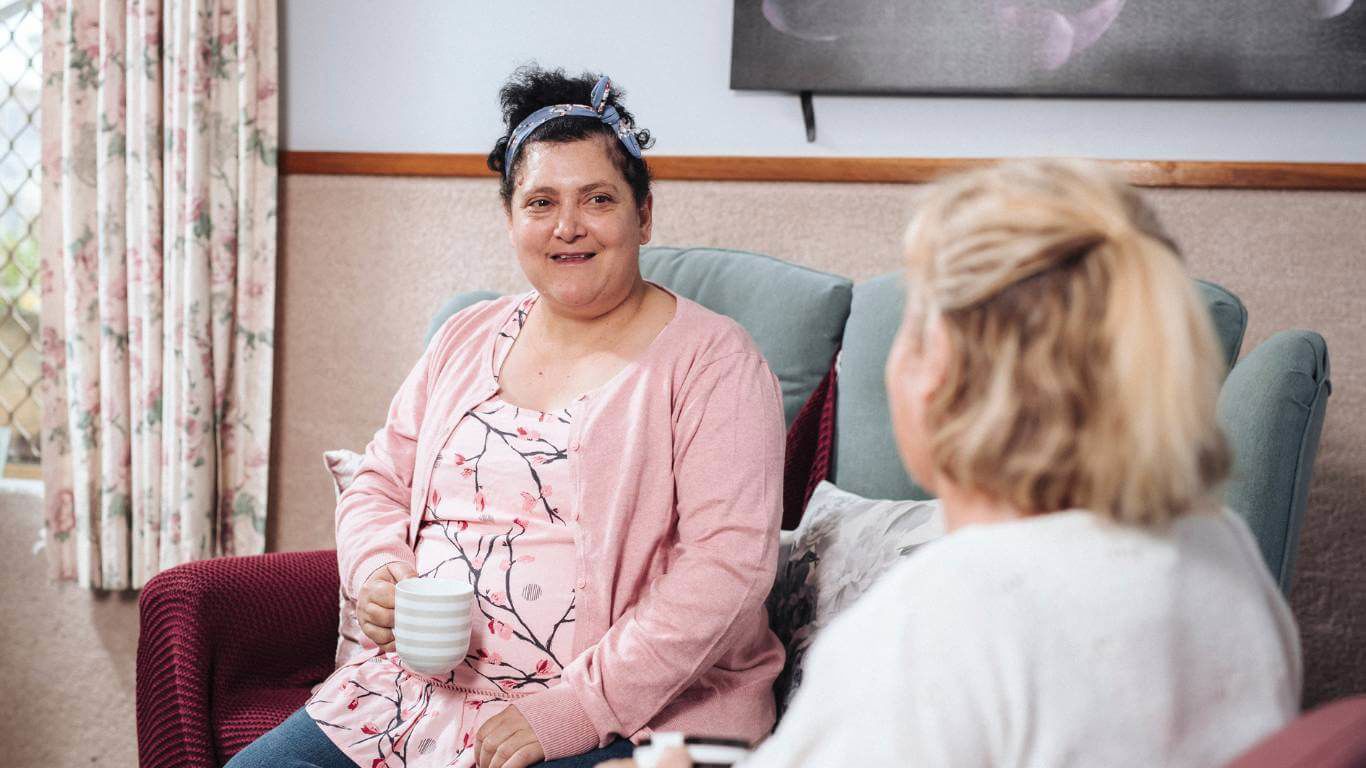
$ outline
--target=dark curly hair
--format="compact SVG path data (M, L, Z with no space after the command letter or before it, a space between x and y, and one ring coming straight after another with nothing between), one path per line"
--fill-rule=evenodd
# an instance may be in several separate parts
M512 131L526 118L540 108L558 104L589 104L593 87L602 75L586 72L577 77L569 77L562 68L550 70L532 64L516 69L498 92L506 131L487 156L488 168L501 176L500 193L505 207L510 206L517 174L527 146L535 142L567 143L602 136L606 137L609 155L630 186L637 207L642 206L650 192L651 176L645 161L630 154L610 127L598 120L570 117L550 119L532 132L520 146L508 165L505 161L505 155ZM613 82L612 92L607 99L608 104L615 107L622 119L634 125L632 115L623 105L624 92ZM648 130L639 129L634 133L642 149L654 142Z

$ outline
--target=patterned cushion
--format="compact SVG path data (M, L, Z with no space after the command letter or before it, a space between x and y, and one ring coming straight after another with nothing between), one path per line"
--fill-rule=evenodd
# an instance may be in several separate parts
M339 600L338 643L335 656L335 663L338 668L374 645L364 635L357 618L355 601L345 593L345 585L339 588ZM354 480L360 468L363 455L343 448L324 452L324 463L333 484L335 494L338 502L342 493Z
M872 586L878 577L900 558L945 532L939 501L874 501L841 490L829 482L819 483L795 532L785 533L776 582L768 602L773 629L788 650L787 664L774 687L780 714L801 682L804 654L816 634Z

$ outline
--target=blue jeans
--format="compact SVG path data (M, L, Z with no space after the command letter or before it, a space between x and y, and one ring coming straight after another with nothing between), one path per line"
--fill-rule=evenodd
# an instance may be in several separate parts
M224 768L358 768L355 764L327 737L304 710L300 708L279 726L263 735L232 758ZM629 741L619 739L605 747L580 755L540 763L545 768L588 768L606 760L631 756L633 748Z

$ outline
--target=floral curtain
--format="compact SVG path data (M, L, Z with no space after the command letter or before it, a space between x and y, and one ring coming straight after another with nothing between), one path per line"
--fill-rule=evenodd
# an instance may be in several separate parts
M160 570L192 559L263 552L271 416L277 223L277 13L275 0L44 0L43 76L42 375L45 542L52 576L98 589L138 588Z

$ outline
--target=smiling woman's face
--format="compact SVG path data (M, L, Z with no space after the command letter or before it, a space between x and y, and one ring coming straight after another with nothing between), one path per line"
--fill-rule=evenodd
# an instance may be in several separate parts
M508 211L508 231L520 264L529 282L558 313L586 318L597 317L620 305L640 282L639 248L649 240L651 228L651 201L648 197L638 209L627 181L610 158L605 136L566 143L537 142L526 146Z

